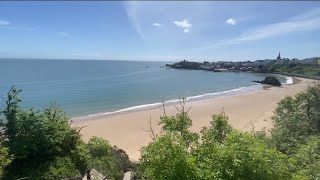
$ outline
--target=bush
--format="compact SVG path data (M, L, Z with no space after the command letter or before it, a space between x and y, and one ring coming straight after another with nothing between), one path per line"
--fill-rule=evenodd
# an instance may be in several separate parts
M165 180L188 179L193 180L199 179L198 172L195 162L195 158L189 153L184 141L181 135L175 134L167 134L157 138L156 140L145 147L142 148L141 153L140 166L146 179Z
M201 175L200 179L223 179L227 180L238 179L254 180L259 179L268 179L273 180L277 179L281 180L290 178L290 174L288 172L287 159L285 155L273 149L269 149L264 143L264 142L247 133L241 133L233 131L227 135L225 140L222 144L209 141L211 143L202 143L194 153L197 158L197 164Z
M308 88L306 92L302 92L298 94L293 97L287 97L280 101L273 117L272 118L274 122L274 128L271 130L272 140L275 145L279 151L289 154L294 153L298 145L306 142L307 137L314 135L319 135L320 131L320 84L316 85Z
M146 179L165 179L169 180L180 179L201 179L205 180L220 179L268 179L272 180L277 179L290 179L290 175L288 171L288 161L287 156L267 146L264 141L248 133L240 133L232 129L228 123L228 117L223 113L213 116L213 120L210 127L202 129L201 134L196 134L201 139L196 139L190 143L186 143L187 139L184 138L179 131L163 131L161 135L156 137L152 143L141 149L141 158L139 167L140 171L139 176Z
M309 138L307 143L302 145L298 148L297 153L292 156L290 160L292 164L292 170L294 174L293 175L294 179L303 179L316 180L320 178L320 137L318 136L314 136L316 137L311 137Z
M108 141L101 138L96 137L92 137L89 141L87 147L89 151L90 160L89 165L90 168L93 168L97 170L104 175L109 179L122 179L125 172L130 169L134 169L134 166L130 161L127 154L122 150L115 147L112 148Z
M21 91L12 87L7 95L7 99L5 101L6 107L2 112L5 118L1 123L4 130L4 140L3 145L8 148L10 156L11 155L15 157L6 169L5 176L9 179L13 179L31 176L31 177L42 176L46 174L45 170L50 171L50 169L60 169L59 172L68 172L67 174L61 174L61 177L69 177L69 173L76 174L80 174L80 171L72 169L76 166L70 165L70 159L68 158L76 148L81 141L79 133L69 125L68 120L63 111L56 106L48 106L42 111L37 111L32 109L28 110L20 109L19 104L21 101L18 96ZM62 160L69 165L60 167ZM64 171L60 171L63 168L69 168Z

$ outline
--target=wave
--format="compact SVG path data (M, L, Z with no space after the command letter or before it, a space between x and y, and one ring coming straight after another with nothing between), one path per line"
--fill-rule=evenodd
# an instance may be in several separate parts
M292 77L285 76L286 80L286 82L284 84L288 85L293 84L293 80Z
M241 94L242 93L250 92L256 90L262 89L262 85L258 84L260 85L253 85L245 87L241 87L229 90L219 92L209 93L205 93L205 94L186 97L186 101L188 102L206 99L208 99L225 96ZM163 105L163 102L157 102L155 103L154 103L139 105L126 108L110 112L105 112L99 113L83 116L71 118L72 121L76 121L87 120L87 119L92 118L103 116L109 116L121 113L125 113L142 110L148 109L159 108ZM164 105L171 105L177 103L179 103L180 99L172 99L170 100L164 101Z

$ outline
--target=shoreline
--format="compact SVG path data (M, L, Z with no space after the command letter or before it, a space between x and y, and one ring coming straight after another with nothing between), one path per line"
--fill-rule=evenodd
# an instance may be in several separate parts
M186 102L186 108L190 107L189 116L193 120L193 124L190 130L198 133L204 127L210 125L211 117L214 114L220 113L222 108L229 118L229 122L231 126L242 131L251 131L254 125L254 130L270 130L273 126L271 118L279 100L288 95L293 95L305 89L315 81L301 78L293 78L295 84L285 85L281 87L264 86L265 88L258 90L236 95L219 97L211 99L207 99L196 101ZM108 140L112 144L126 151L131 160L138 160L140 156L140 151L141 147L146 145L151 142L150 134L146 131L149 129L149 121L151 118L151 123L155 133L159 133L162 129L158 124L160 117L163 113L160 108L155 108L138 111L126 113L122 113L107 117L101 117L89 118L84 121L76 121L71 125L74 127L84 127L81 132L83 141L87 141L93 136L101 137ZM172 104L165 107L167 115L171 116L176 114L176 110Z
M179 99L171 99L163 102L158 102L152 103L133 106L113 111L104 112L92 114L81 116L71 118L70 121L73 123L75 123L83 121L90 121L95 119L104 118L135 112L138 112L147 110L158 109L162 107L164 102L165 107L172 106L179 102ZM269 85L264 85L257 83L250 86L245 87L241 87L229 90L223 91L218 92L208 93L197 95L186 97L186 102L190 103L191 102L203 101L204 100L219 98L221 97L232 96L249 93L255 91L260 90L264 88Z
M77 123L78 122L92 120L101 118L105 118L133 112L137 112L147 110L161 108L164 104L166 108L166 106L174 105L174 104L179 102L179 99L172 99L162 102L157 102L145 104L138 105L125 108L113 111L102 112L98 113L81 116L73 117L69 120L73 123ZM221 97L231 96L249 93L255 91L263 89L269 86L257 83L253 83L252 85L248 86L240 87L229 90L222 91L202 94L186 97L186 102L191 102L202 101L208 99L213 99ZM283 85L282 86L286 85L290 85L294 83L292 77L288 76L281 75L277 75L286 78L286 82L281 84Z

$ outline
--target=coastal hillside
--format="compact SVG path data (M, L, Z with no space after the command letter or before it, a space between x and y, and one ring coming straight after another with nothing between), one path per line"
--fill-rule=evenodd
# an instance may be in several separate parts
M131 171L136 179L271 179L316 179L320 177L320 150L320 113L320 85L316 84L310 87L305 91L292 96L288 96L279 102L272 117L274 126L268 131L262 130L256 131L254 125L250 132L242 132L232 127L229 123L229 118L225 110L213 115L209 126L203 127L200 132L194 132L189 129L196 120L189 117L190 108L186 107L185 99L181 99L180 103L176 108L176 115L168 115L164 108L158 124L162 127L160 132L155 132L151 123L146 131L148 132L152 141L148 144L141 147L141 157L137 163L130 162L129 158L125 151L116 147L112 147L106 139L93 137L86 143L81 140L80 133L84 127L73 129L68 122L69 118L64 115L63 111L55 106L49 106L42 110L22 109L19 105L21 101L19 95L21 91L12 87L5 97L4 101L6 106L1 112L4 117L1 122L2 126L1 143L1 163L0 176L4 179L52 179L79 178L87 175L93 170L109 179L122 179L125 172Z
M197 62L187 61L185 60L171 64L166 64L166 68L182 69L203 70L217 72L245 72L268 73L274 73L291 76L303 77L307 78L320 79L320 57L316 57L303 59L300 60L296 58L291 59L285 58L281 58L275 59L271 59L251 61L238 61L240 62L224 61L212 62L204 61L203 63Z
M0 180L320 180L320 3L315 1L136 1L54 1L0 1Z

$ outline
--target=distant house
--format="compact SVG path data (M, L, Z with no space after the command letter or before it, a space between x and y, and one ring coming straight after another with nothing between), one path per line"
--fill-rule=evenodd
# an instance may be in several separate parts
M211 64L207 61L204 61L203 64L205 65L209 65Z
M314 58L309 58L298 61L302 64L309 65L320 65L320 58L318 57L312 57Z

